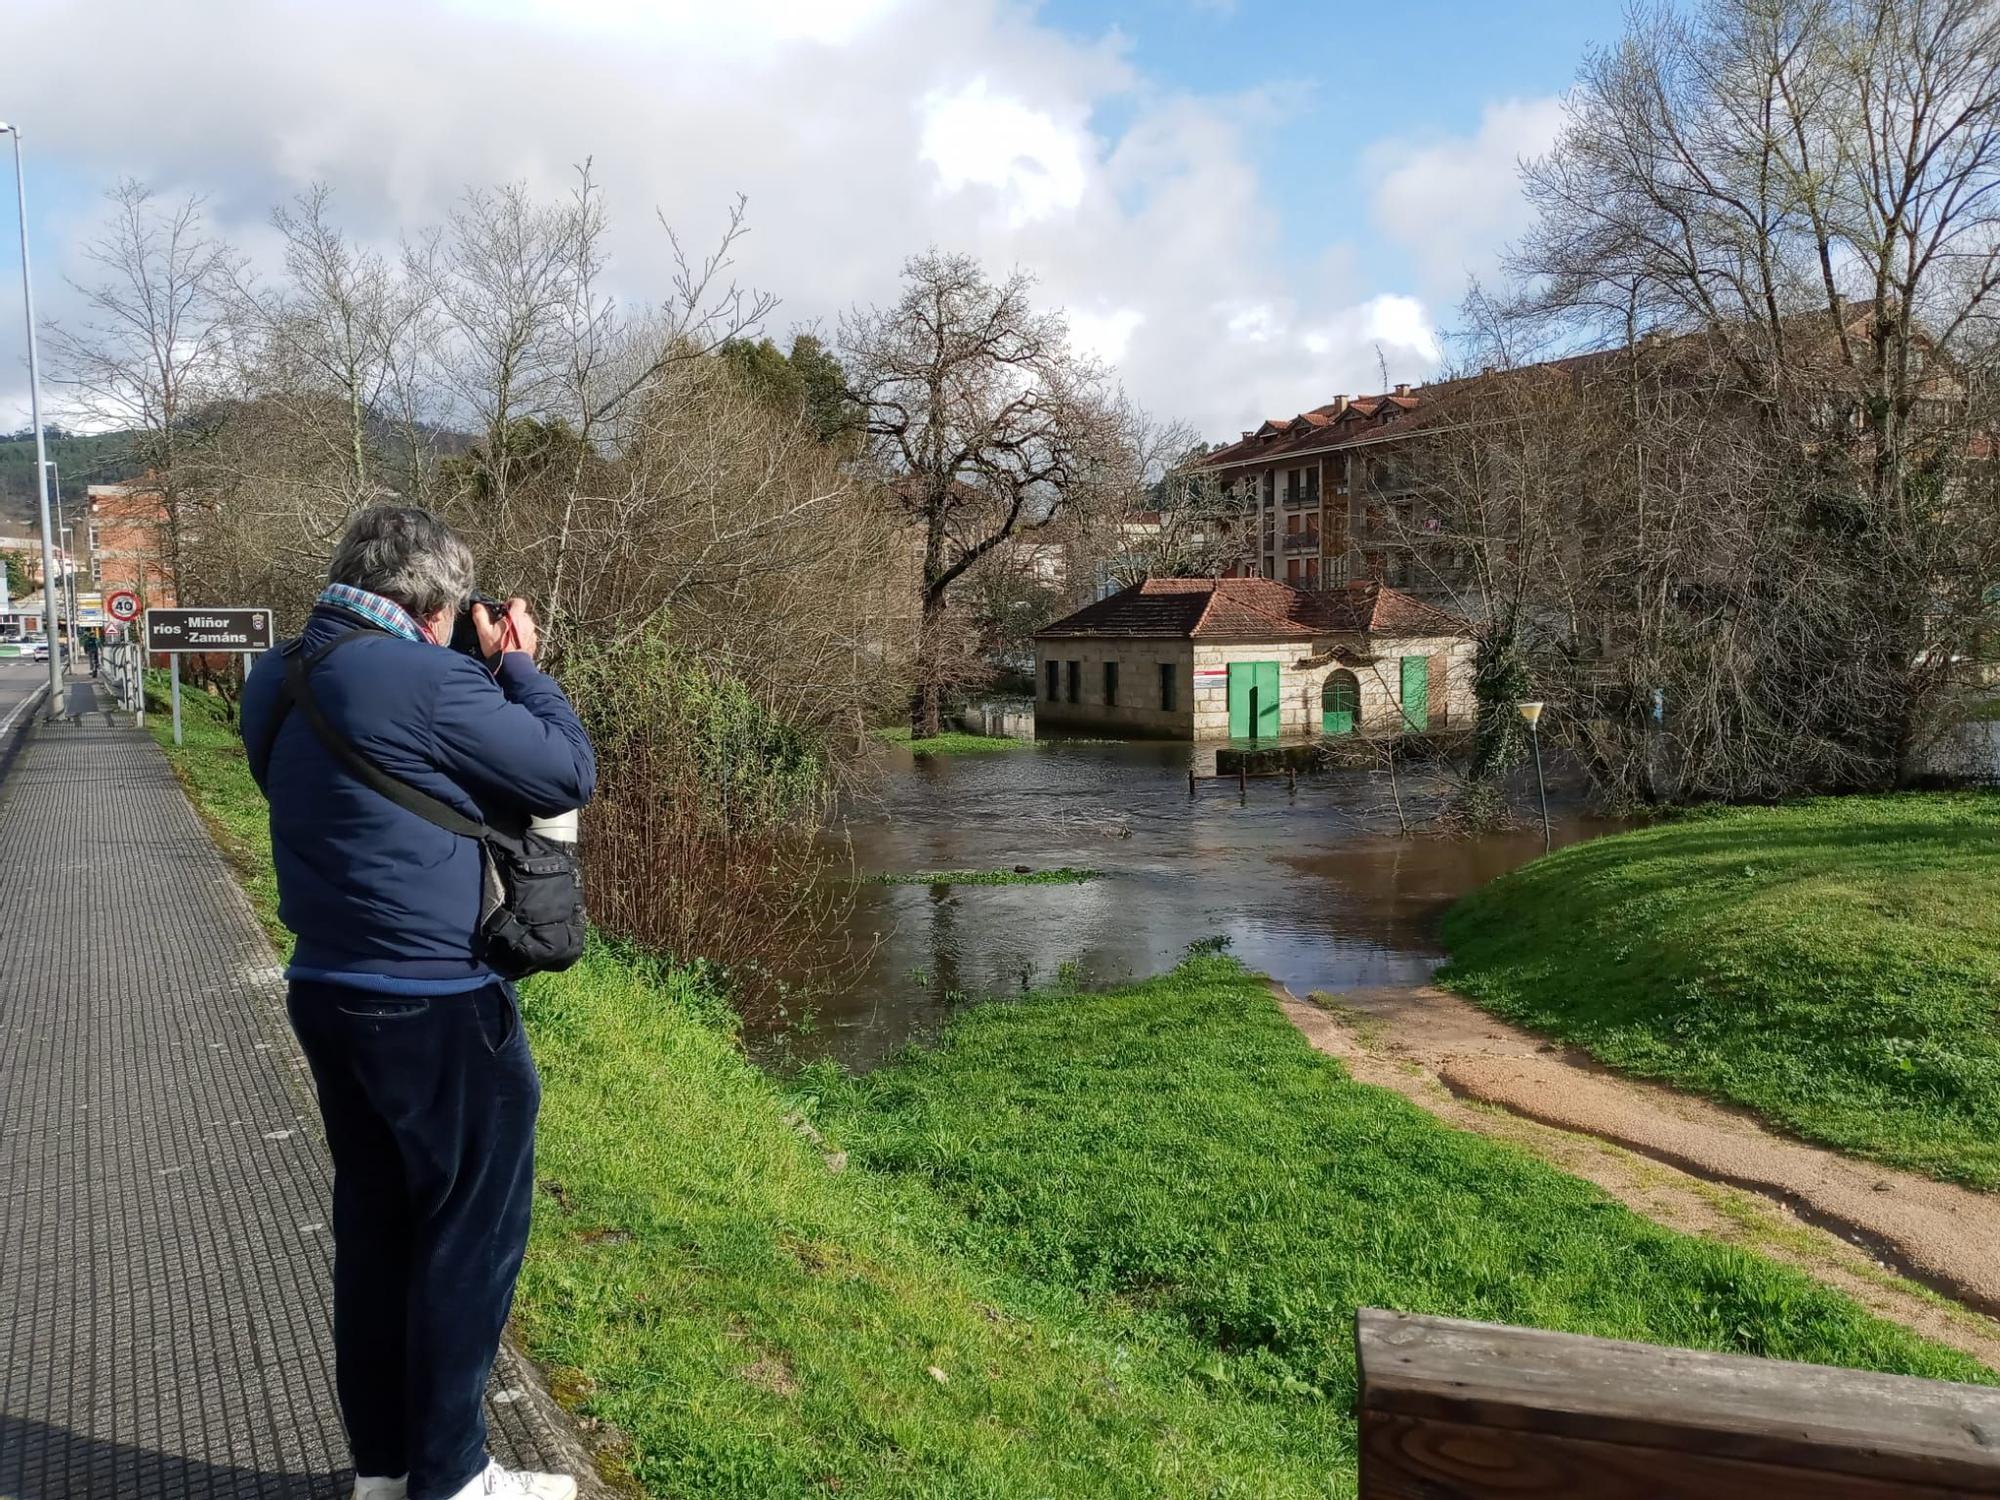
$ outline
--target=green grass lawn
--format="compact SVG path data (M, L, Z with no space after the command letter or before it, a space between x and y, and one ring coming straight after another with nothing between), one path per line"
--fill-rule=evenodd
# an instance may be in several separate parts
M521 1334L564 1400L624 1435L620 1462L651 1495L684 1497L1311 1497L1353 1494L1353 1308L1364 1303L1962 1379L1992 1378L1972 1362L1871 1317L1801 1275L1741 1252L1662 1231L1528 1156L1445 1127L1392 1094L1354 1084L1287 1025L1261 982L1224 957L1194 958L1172 975L1105 994L1052 993L966 1012L940 1044L856 1081L823 1066L783 1083L745 1059L723 1004L688 975L599 941L575 969L524 986L524 1009L545 1081L536 1216L515 1313ZM263 853L257 796L239 756L192 740L176 764L217 828L243 828L247 859Z
M1008 737L949 732L930 737L913 738L908 727L891 727L875 730L873 735L878 741L905 749L916 755L985 753L1034 748L1036 741Z
M1353 1492L1353 1309L1373 1304L1963 1379L1987 1378L1974 1363L1876 1320L1803 1276L1740 1252L1665 1232L1529 1157L1446 1127L1391 1094L1353 1084L1286 1024L1262 983L1225 958L1193 959L1174 975L1104 995L1051 994L969 1012L941 1045L855 1082L820 1069L786 1089L747 1064L682 978L598 951L578 970L531 984L527 1011L546 1083L538 1218L517 1314L530 1346L567 1392L633 1439L633 1471L655 1494L695 1496L1321 1496ZM818 1142L785 1122L794 1107L811 1112Z
M883 873L867 877L870 883L887 884L995 886L1077 884L1100 878L1102 871L1064 866L1025 871L1006 870L969 870Z
M1441 979L1503 1016L1577 1044L1611 1065L1742 1104L1798 1134L1922 1172L1991 1189L2000 1187L2000 796L1967 792L1815 800L1778 808L1718 810L1569 848L1496 881L1455 908L1444 926L1453 961Z

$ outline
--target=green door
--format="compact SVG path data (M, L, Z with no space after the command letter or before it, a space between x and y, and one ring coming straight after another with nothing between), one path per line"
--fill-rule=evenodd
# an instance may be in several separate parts
M1343 736L1353 734L1356 729L1359 707L1359 683L1352 672L1341 670L1330 674L1324 686L1322 697L1323 714L1322 731L1327 736Z
M1278 662L1243 662L1228 665L1229 734L1232 739L1277 738L1280 732L1279 667Z
M1428 726L1428 658L1423 656L1409 656L1401 658L1401 703L1406 728L1411 731L1425 731Z

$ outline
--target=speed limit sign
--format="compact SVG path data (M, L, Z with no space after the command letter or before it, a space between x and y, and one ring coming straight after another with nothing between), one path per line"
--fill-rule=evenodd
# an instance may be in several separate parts
M109 592L105 599L105 609L112 619L121 623L129 623L138 618L142 608L140 596L132 590L123 589Z

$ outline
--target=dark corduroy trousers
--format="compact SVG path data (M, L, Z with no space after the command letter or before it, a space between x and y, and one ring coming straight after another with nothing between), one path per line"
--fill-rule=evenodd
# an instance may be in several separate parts
M474 992L415 999L296 979L289 992L289 1016L311 1066L333 1163L334 1331L337 1388L358 1474L390 1476L409 1473L409 1500L442 1500L465 1486L486 1463L483 1395L509 1310L531 1219L534 1129L541 1089L510 986L498 980Z

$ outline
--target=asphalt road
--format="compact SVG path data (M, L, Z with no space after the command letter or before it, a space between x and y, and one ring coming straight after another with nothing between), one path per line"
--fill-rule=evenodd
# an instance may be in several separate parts
M39 685L47 683L48 663L10 657L0 659L0 757L4 757L15 730L21 726L18 714L25 713L24 705Z

